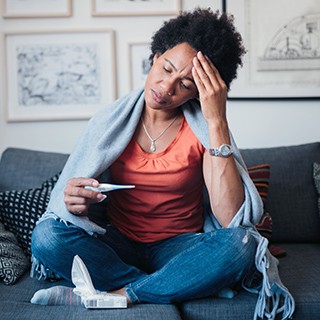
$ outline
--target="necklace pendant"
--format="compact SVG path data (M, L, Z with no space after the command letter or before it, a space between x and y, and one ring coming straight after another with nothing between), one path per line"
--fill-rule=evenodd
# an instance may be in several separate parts
M152 141L151 143L150 150L153 154L156 150L156 148L155 141Z
M150 152L153 153L156 151L156 146L155 142L162 137L162 136L173 124L177 118L179 114L178 113L175 117L167 127L159 134L157 138L153 139L152 138L147 130L147 129L142 118L141 116L141 118L142 126L149 140L151 141Z

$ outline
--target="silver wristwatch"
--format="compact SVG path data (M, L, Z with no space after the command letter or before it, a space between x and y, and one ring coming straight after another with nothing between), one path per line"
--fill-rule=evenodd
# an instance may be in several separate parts
M209 149L209 153L211 156L224 157L226 158L232 155L233 153L233 147L230 145L226 144L222 144L220 147L216 148L211 148Z

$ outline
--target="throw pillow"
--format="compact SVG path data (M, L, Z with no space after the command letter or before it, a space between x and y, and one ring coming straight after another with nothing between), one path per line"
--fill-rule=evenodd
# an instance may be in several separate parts
M264 212L262 218L256 226L257 229L261 235L268 239L269 243L269 250L271 254L278 258L286 255L285 250L279 247L270 244L272 233L272 218L266 210L266 206L268 189L269 185L270 169L270 164L262 164L255 166L249 167L248 170L249 175L253 181L262 200L264 208Z
M264 206L266 205L267 196L269 184L270 170L270 165L268 164L261 164L255 166L249 167L247 168L250 177L254 183L263 202Z
M313 175L315 186L319 196L318 199L318 203L319 215L320 213L320 163L314 163L313 166Z
M7 285L13 284L27 271L30 265L29 261L20 247L16 238L14 234L9 231L5 229L4 225L0 222L0 278L3 283Z
M270 164L260 164L262 165L253 166L248 168L248 172L250 177L255 185L260 196L262 200L264 208L264 213L260 221L256 226L257 230L265 237L270 241L272 233L272 219L270 215L266 210L267 192L268 192L270 172Z
M37 221L44 212L47 206L51 192L59 177L59 173L46 181L38 188L21 191L7 191L0 193L0 219L6 228L16 236L25 254L29 256L31 255L31 235Z

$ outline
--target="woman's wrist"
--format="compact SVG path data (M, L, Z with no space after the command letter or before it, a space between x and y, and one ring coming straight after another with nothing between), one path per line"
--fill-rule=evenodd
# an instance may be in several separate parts
M230 144L229 129L227 121L222 119L216 119L209 122L208 123L208 128L210 140L210 146L213 147L217 147L221 145L222 144Z

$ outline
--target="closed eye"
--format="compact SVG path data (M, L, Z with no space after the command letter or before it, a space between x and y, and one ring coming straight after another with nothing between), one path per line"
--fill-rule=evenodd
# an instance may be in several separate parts
M187 85L183 82L181 82L181 86L185 89L187 90L191 90L190 86Z

